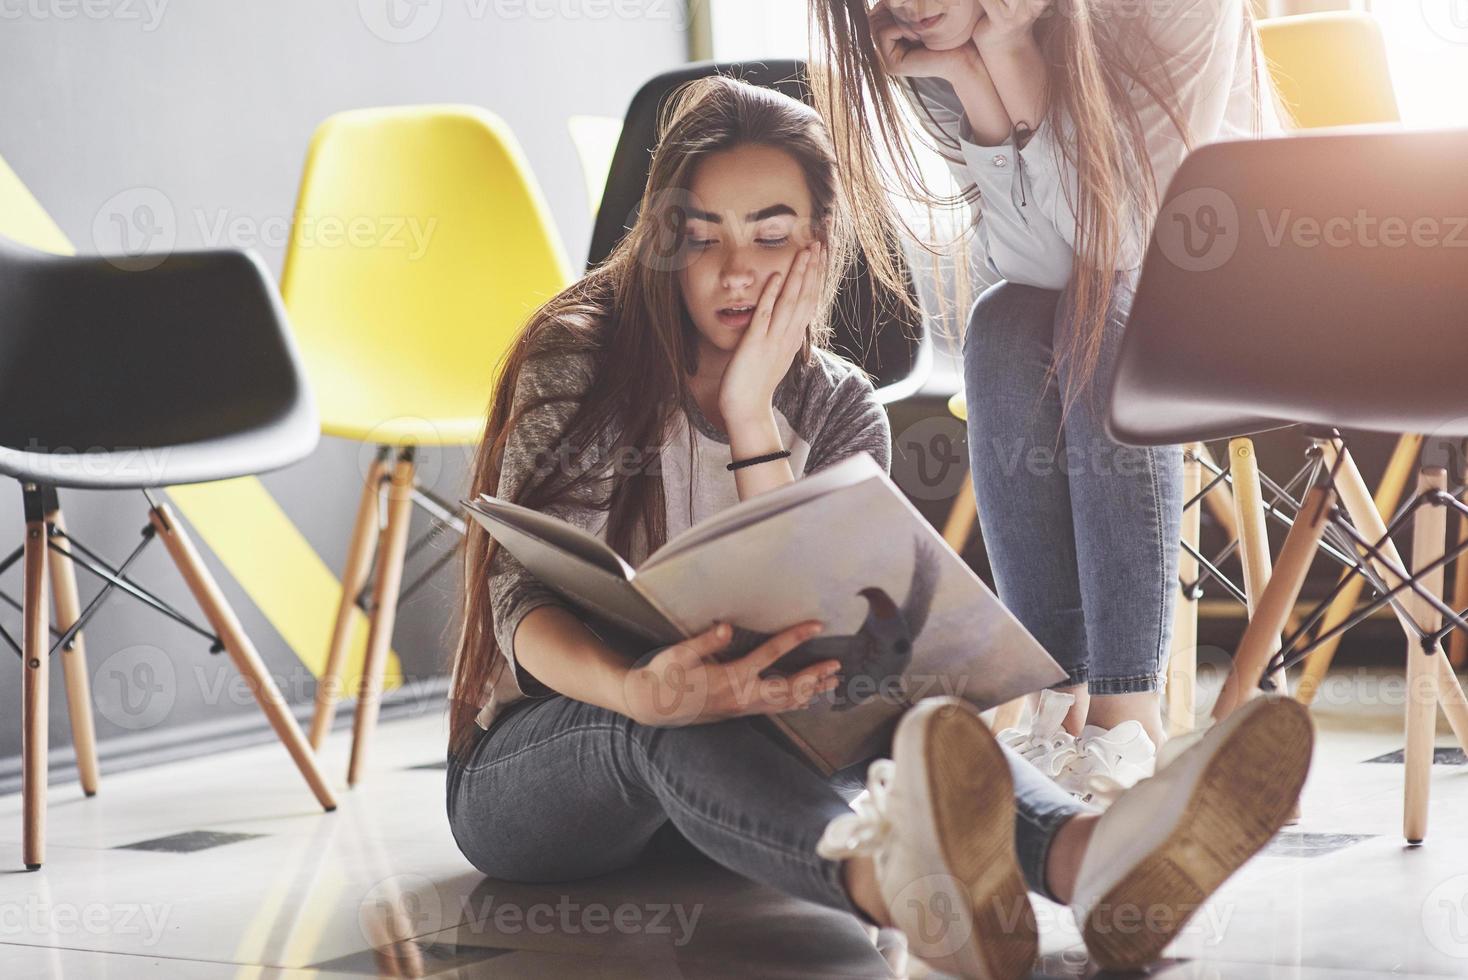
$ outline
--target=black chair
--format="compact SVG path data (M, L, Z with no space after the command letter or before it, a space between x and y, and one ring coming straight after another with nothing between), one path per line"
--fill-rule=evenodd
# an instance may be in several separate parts
M212 652L227 651L323 808L334 810L335 799L285 701L171 506L151 490L257 474L299 461L311 452L319 438L315 409L275 288L257 257L233 251L174 254L148 269L136 258L58 257L0 238L0 471L21 482L26 526L24 544L0 564L0 572L23 559L23 641L0 628L0 636L23 657L23 858L28 869L39 868L44 858L49 657L60 649L83 789L90 797L97 789L97 763L81 629L114 590L120 590L207 638ZM149 515L138 546L114 567L66 532L58 492L62 488L143 491ZM129 567L154 537L160 537L211 626L204 629L126 576ZM74 564L94 574L106 584L83 611L79 608ZM47 566L58 604L56 628L47 621Z
M643 85L631 102L613 158L595 224L587 263L588 269L605 260L635 220L646 184L652 151L655 146L658 114L664 101L680 84L719 73L778 91L809 104L811 100L804 62L789 59L741 63L700 62L658 75ZM864 257L858 256L853 272L838 292L833 320L833 348L862 367L873 377L879 399L885 404L899 401L918 392L932 367L933 350L920 316L879 316L873 308L870 279Z
M1244 435L1299 424L1310 441L1311 470L1275 568L1261 592L1212 715L1221 719L1282 671L1382 606L1391 603L1408 636L1405 837L1414 844L1424 838L1436 704L1441 703L1459 740L1468 750L1468 701L1441 647L1445 634L1468 623L1442 599L1443 568L1468 547L1445 548L1447 512L1468 516L1463 499L1463 455L1468 429L1468 198L1468 130L1415 133L1388 128L1205 145L1186 160L1167 191L1118 358L1107 423L1114 438L1135 445L1159 445ZM1424 435L1416 496L1388 523L1377 510L1337 427ZM1311 635L1349 575L1282 641L1281 634L1321 540L1329 536L1344 548L1353 570L1376 590L1376 596L1346 621ZM1413 570L1404 565L1390 535L1414 522Z

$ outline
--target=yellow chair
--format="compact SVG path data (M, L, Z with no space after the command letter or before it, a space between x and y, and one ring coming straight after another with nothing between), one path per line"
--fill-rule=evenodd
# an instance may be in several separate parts
M281 289L316 393L324 433L377 447L361 496L342 581L342 592L323 676L319 682L310 740L318 750L332 722L354 614L376 553L367 645L362 668L347 783L360 779L378 709L400 591L409 521L415 503L438 523L463 529L454 507L419 485L415 477L416 446L472 446L480 440L500 360L530 312L571 282L571 272L543 198L513 134L496 115L468 105L358 109L332 116L317 129L308 150ZM385 483L387 496L385 528L377 518Z
M1258 25L1263 52L1281 97L1297 129L1396 122L1400 118L1380 26L1369 13L1331 12L1268 19ZM1238 538L1249 612L1268 579L1270 565L1261 482L1251 440L1244 438L1230 441L1228 468L1234 492L1219 482L1204 500L1229 535ZM1197 595L1185 593L1178 604L1167 687L1169 725L1173 734L1187 729L1194 714L1194 673L1196 665ZM1392 513L1404 492L1420 446L1420 436L1402 436L1374 498L1380 512ZM955 502L943 533L955 550L962 550L975 524L974 490L969 482ZM1201 442L1185 448L1184 500L1194 501L1203 489L1203 469L1219 470ZM1198 576L1197 548L1200 528L1195 506L1184 515L1181 579L1192 582ZM1308 704L1339 640L1321 646L1307 662L1297 697ZM1320 629L1327 630L1345 620L1357 603L1365 579L1355 575L1331 607ZM1015 724L1023 707L1018 700L997 709L995 727ZM960 420L968 418L963 393L950 398L949 411ZM1468 592L1468 563L1459 563L1464 584L1457 594Z

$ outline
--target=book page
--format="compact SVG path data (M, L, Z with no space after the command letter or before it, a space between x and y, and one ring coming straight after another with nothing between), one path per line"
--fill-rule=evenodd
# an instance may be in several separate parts
M539 581L553 589L589 615L598 617L620 630L659 644L675 642L683 635L640 591L619 569L609 570L600 549L616 558L610 548L594 549L589 557L578 549L589 536L568 524L538 515L543 522L532 531L518 520L512 523L504 517L517 518L522 516L499 507L490 508L469 507L469 513ZM546 527L559 532L553 540L541 537L538 532Z
M460 500L461 505L473 513L485 517L491 522L518 529L619 577L631 579L634 573L630 565L601 539L560 519L483 493L478 499L471 501ZM485 524L486 528L494 534L492 524Z
M959 696L984 709L1062 681L1066 674L882 473L876 477L791 506L737 532L697 544L636 575L640 588L693 634L720 620L739 626L731 654L745 653L774 633L810 618L825 622L825 632L783 657L773 669L784 674L827 658L842 661L841 685L810 708L778 716L781 722L837 769L856 762L888 733L896 717L924 696Z

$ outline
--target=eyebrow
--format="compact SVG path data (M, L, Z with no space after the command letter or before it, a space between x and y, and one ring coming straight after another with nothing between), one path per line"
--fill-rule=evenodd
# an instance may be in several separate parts
M745 215L745 222L756 222L774 217L788 215L793 217L798 215L791 206L782 203L769 206L754 212ZM717 224L722 224L722 217L713 213L690 208L688 212L689 218Z

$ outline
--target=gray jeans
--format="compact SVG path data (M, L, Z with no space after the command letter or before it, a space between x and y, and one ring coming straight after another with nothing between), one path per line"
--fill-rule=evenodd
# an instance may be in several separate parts
M984 292L972 310L963 344L970 458L984 542L1000 598L1067 672L1069 685L1085 684L1093 695L1156 691L1171 642L1173 609L1176 601L1182 497L1182 455L1179 447L1136 448L1116 444L1103 429L1107 396L1131 295L1122 285L1110 313L1093 383L1076 398L1062 421L1061 390L1070 391L1073 364L1057 364L1059 383L1046 379L1058 333L1070 323L1070 294L1001 281Z
M448 759L447 808L450 826L461 851L478 870L497 879L525 883L561 882L607 873L634 864L660 829L669 824L700 852L729 869L792 895L859 915L844 890L839 863L819 857L814 849L825 827L860 790L866 765L849 768L829 781L801 761L761 719L746 718L677 728L647 727L611 711L561 696L512 703L476 741L464 759ZM1016 840L1021 867L1031 888L1046 895L1042 873L1051 838L1064 821L1087 810L1025 760L1010 753L1017 809Z

